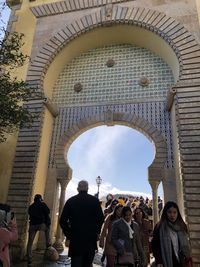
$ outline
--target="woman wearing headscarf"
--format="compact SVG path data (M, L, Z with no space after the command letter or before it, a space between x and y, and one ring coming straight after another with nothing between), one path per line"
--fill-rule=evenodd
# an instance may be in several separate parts
M113 224L111 235L111 241L117 251L117 255L116 262L117 265L123 265L131 267L137 266L136 263L140 263L141 267L145 265L145 255L142 246L139 234L139 228L137 224L132 220L132 211L130 207L128 206L124 206L121 213L121 218L115 222Z
M161 218L157 225L155 226L153 234L152 245L152 249L155 260L156 267L181 267L192 266L191 253L189 240L187 227L181 216L178 206L175 202L170 201L165 204L162 213Z

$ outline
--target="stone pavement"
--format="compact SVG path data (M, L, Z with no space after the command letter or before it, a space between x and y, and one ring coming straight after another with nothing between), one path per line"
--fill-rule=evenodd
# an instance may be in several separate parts
M70 262L70 258L68 258L67 254L67 250L60 254L59 260L55 262L45 260L44 257L44 250L39 250L41 251L34 251L33 254L33 261L31 265L29 265L28 266L27 261L22 261L18 263L12 264L11 267L69 267L71 266ZM98 267L102 266L100 259L101 259L102 254L102 250L100 249L96 254L94 259L93 266L94 267ZM153 262L153 257L151 257L151 263L150 266L154 266L152 265L151 265Z
M67 257L67 251L64 251L64 252L60 254L59 260L55 262L45 260L43 254L44 256L44 251L40 250L41 251L34 251L33 254L33 260L31 265L28 265L26 260L25 262L25 260L18 263L15 263L10 266L13 267L53 267L69 267L71 266L70 262L70 258ZM93 267L99 267L101 266L101 262L100 259L102 255L102 252L100 251L96 253L93 264Z

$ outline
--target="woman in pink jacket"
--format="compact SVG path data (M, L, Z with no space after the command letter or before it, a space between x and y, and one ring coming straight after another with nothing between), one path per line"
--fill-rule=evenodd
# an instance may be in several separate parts
M10 211L6 212L6 211L1 209L1 204L0 206L0 265L1 267L1 262L3 263L3 267L10 267L9 247L10 242L13 241L17 240L18 237L16 220L13 216L13 218L11 218L12 216ZM10 206L5 205L8 207Z

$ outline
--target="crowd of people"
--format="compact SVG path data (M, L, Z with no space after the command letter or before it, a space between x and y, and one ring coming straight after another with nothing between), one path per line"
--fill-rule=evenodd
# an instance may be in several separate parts
M149 199L147 196L146 198L142 196L135 196L131 195L127 196L119 196L117 197L111 194L108 194L106 197L105 207L104 212L105 215L109 214L112 210L116 203L118 204L118 203L124 206L129 206L133 210L137 207L141 208L145 213L147 217L151 220L152 220L152 199ZM158 210L160 216L163 206L163 201L159 195L158 198Z
M101 203L97 197L88 194L88 182L83 180L78 183L78 194L70 198L66 202L59 220L60 225L67 240L69 240L69 255L71 258L71 267L91 267L98 245L103 249L102 264L108 267L126 266L127 267L145 267L150 266L150 258L151 252L154 257L154 266L159 267L192 267L191 250L189 240L187 227L181 216L179 209L176 203L172 201L165 202L164 208L160 196L158 199L158 206L160 219L153 229L152 218L152 201L147 198L131 196L125 197L115 197L110 194L107 197L104 209L102 209ZM35 236L38 231L45 231L46 245L47 248L51 246L49 235L50 223L50 211L48 207L44 202L41 195L37 194L34 198L34 202L29 207L28 212L30 221L29 230L29 235L27 249L28 264L31 264L32 256L32 246ZM17 232L16 219L11 211L9 206L0 204L0 267L10 267L9 252L9 245L12 240L17 240Z
M137 249L140 253L140 258L137 252L135 256L135 261L142 266L147 266L150 262L150 239L151 241L153 227L152 222L152 200L146 197L146 199L142 196L121 196L117 198L111 194L107 194L104 212L105 220L100 237L99 247L104 248L104 253L102 259L103 263L106 256L107 267L115 267L116 263L116 258L118 254L117 249L116 251L115 246L118 246L116 240L114 241L111 240L111 230L113 234L114 229L112 225L114 221L122 217L123 212L121 211L128 209L129 213L131 212L131 226L137 238L137 234L139 234L139 242L136 238ZM120 257L118 257L117 260L120 261ZM161 200L159 196L160 202ZM120 215L119 210L121 213ZM114 245L113 242L116 244ZM142 246L142 253L141 251Z
M78 187L78 194L67 201L63 210L60 220L60 224L67 239L70 239L69 248L69 254L71 258L72 267L91 267L97 245L97 241L99 241L99 246L105 251L101 261L108 267L124 266L129 267L147 267L150 263L150 254L152 251L155 258L155 267L192 267L191 252L189 242L187 227L182 218L177 205L175 202L168 202L162 207L162 201L160 197L158 199L158 208L160 216L160 220L153 230L152 219L152 201L147 198L130 196L128 197L115 197L110 194L107 197L104 210L102 211L100 204L97 198L88 194L88 183L85 181L80 181Z

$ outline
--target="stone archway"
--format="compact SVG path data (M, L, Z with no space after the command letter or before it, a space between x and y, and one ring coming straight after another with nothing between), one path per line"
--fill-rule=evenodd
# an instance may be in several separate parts
M161 133L152 125L147 121L134 115L123 113L112 113L110 110L109 112L105 112L103 116L97 116L85 119L86 120L81 120L78 124L74 125L62 136L57 144L56 148L55 155L56 166L57 170L64 170L68 168L67 157L66 159L68 149L72 143L78 136L84 132L89 129L103 124L108 125L115 125L115 124L128 126L137 130L144 134L149 139L154 143L156 152L155 157L152 163L149 167L149 180L154 179L160 180L164 177L152 177L153 170L157 169L159 174L162 175L163 170L167 159L167 147L166 142L163 137Z
M99 11L88 16L83 17L71 24L66 26L55 34L43 47L30 65L27 76L27 80L32 88L37 91L43 91L43 85L46 73L51 63L64 47L79 36L100 27L110 27L114 25L130 25L145 29L160 37L172 48L179 62L179 68L178 83L176 86L181 87L182 83L189 80L189 79L195 82L198 78L197 69L192 67L195 62L198 63L200 59L200 51L199 46L192 35L178 22L162 13L152 10L134 7L135 8L130 8L118 6L107 5Z
M74 125L62 136L57 144L55 152L56 169L59 174L63 173L67 176L66 174L70 168L67 161L67 152L70 146L75 139L81 134L87 130L94 127L99 126L103 124L108 125L125 125L135 129L139 131L145 135L149 139L154 143L156 152L155 157L152 163L148 168L148 179L152 189L153 201L153 209L154 225L158 220L158 216L157 189L159 184L165 177L165 171L167 156L167 145L165 140L160 132L152 125L147 121L134 115L123 113L114 113L111 111L107 111L101 116L97 116L85 119ZM61 183L61 191L65 192L67 184L62 187ZM61 207L63 207L63 201L61 201ZM65 180L64 177L63 175L63 180Z
M44 141L41 137L42 128L47 120L47 116L44 105L53 116L57 116L50 102L46 101L46 89L52 88L55 79L49 79L52 74L52 69L58 66L57 61L57 57L62 56L62 53L66 47L70 46L73 40L77 40L86 34L93 32L97 29L106 29L121 26L132 29L136 29L144 34L144 30L162 42L164 51L164 44L167 44L166 49L170 48L173 55L170 64L175 66L174 76L176 77L177 82L169 92L168 107L172 115L172 122L175 126L180 175L184 185L184 205L186 216L189 226L194 255L196 256L195 262L200 262L198 253L199 245L199 239L196 225L199 225L198 217L199 213L198 190L200 189L199 178L199 133L199 101L196 101L200 96L199 88L200 84L199 78L200 56L199 46L190 33L178 22L162 13L156 11L143 8L130 8L119 6L108 5L95 12L81 18L66 26L55 34L39 51L35 58L30 64L27 76L27 79L33 91L41 93L41 98L28 102L28 108L39 115L34 123L34 128L32 132L27 134L29 130L23 129L20 131L17 145L17 149L8 196L8 200L12 205L17 213L20 227L19 231L21 238L20 242L24 242L27 228L27 218L26 209L30 202L33 191L35 185L36 175L41 159L40 155ZM153 178L156 172L156 168L152 168L150 173ZM66 169L62 169L59 175L67 175ZM47 168L48 164L46 159L46 164L43 168ZM57 72L61 71L58 67ZM22 187L27 190L21 190Z

